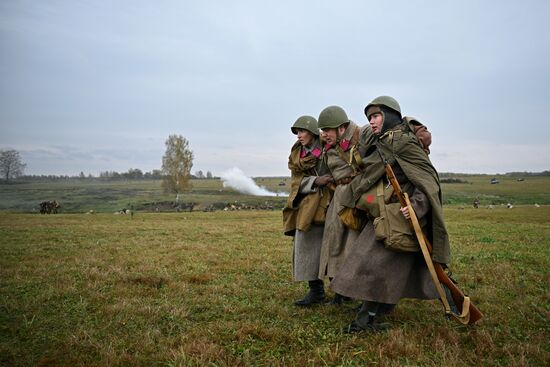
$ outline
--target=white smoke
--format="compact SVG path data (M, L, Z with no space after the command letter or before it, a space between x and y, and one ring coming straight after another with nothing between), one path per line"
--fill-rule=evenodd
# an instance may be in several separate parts
M229 187L234 189L242 193L257 196L288 196L288 193L278 193L269 191L265 187L261 187L256 184L253 179L247 176L239 168L235 167L222 173L220 176L223 183L223 187Z

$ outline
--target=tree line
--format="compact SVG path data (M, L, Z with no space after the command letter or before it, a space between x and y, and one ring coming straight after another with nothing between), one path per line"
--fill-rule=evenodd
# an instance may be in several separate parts
M162 159L162 169L155 169L148 172L144 172L140 169L136 168L130 168L127 172L107 171L100 172L98 176L95 176L90 173L86 174L82 171L77 175L25 175L24 172L26 166L23 162L19 152L13 149L4 150L0 150L0 177L7 183L15 179L28 181L51 180L49 181L68 180L141 180L145 179L158 180L162 180L162 186L166 192L170 192L179 196L180 193L191 188L190 179L212 179L216 178L210 170L205 173L200 169L191 175L191 169L193 165L193 153L189 148L189 142L182 135L170 135L165 143L166 147L166 152Z
M20 175L16 177L10 175L10 180L17 179L17 180L34 181L46 180L51 181L74 180L102 180L106 181L129 180L160 180L164 179L166 175L160 169L155 169L151 171L143 172L142 170L130 168L127 172L108 171L100 172L97 176L90 173L86 174L83 172L77 175ZM209 171L205 174L201 170L189 175L189 179L218 179L219 177L215 176ZM5 175L2 180L6 180Z

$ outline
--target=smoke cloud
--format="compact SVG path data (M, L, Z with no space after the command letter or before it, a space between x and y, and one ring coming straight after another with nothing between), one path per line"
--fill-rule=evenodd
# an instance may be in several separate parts
M257 196L288 196L288 193L280 193L272 192L263 187L258 186L253 180L253 179L247 176L239 168L235 167L224 172L220 176L224 187L229 187L234 189L242 193Z

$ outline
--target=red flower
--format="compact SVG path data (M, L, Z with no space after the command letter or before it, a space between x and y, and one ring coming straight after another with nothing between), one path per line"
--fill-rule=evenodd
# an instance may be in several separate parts
M340 146L342 150L347 151L349 149L350 145L350 141L345 139L340 142Z

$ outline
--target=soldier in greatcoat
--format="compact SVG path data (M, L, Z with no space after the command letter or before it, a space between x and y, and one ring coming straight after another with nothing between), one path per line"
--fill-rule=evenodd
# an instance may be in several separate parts
M356 174L354 167L348 163L354 147L358 140L360 128L352 121L348 117L345 111L340 106L329 106L322 111L319 116L319 127L324 133L326 140L324 151L324 158L334 181L331 186L334 190L333 196L327 212L320 261L319 277L333 278L341 267L348 253L349 244L355 240L359 232L345 226L338 215L343 208L341 201L341 195ZM339 304L348 299L337 292L331 304Z
M301 299L294 303L298 306L309 306L321 302L325 299L324 282L319 276L319 268L321 247L326 211L330 201L331 194L326 185L333 180L321 158L323 146L319 138L319 132L317 120L311 116L300 116L291 128L292 133L297 134L297 142L292 146L289 158L288 165L291 172L291 192L283 212L284 231L286 235L294 236L293 255L293 277L295 281L307 281L309 286L309 292Z
M367 191L381 180L387 185L382 157L390 164L404 192L409 194L414 211L424 225L423 229L433 245L432 260L444 264L450 263L450 247L442 213L441 190L438 175L414 130L414 126L401 117L401 109L396 100L386 95L376 98L366 106L365 113L372 129L365 130L360 138L359 149L364 157L362 161L366 168L350 185L342 200L344 206L354 207ZM356 240L350 247L350 254L331 283L331 287L335 292L364 301L354 321L343 330L347 332L354 332L364 330L378 330L386 328L387 324L379 322L381 316L390 310L403 298L436 299L438 295L424 260L420 252L396 252L385 247L384 243L376 239L372 218L371 217ZM402 214L406 219L409 215L408 210L402 209ZM396 202L397 198L393 195L389 201Z

